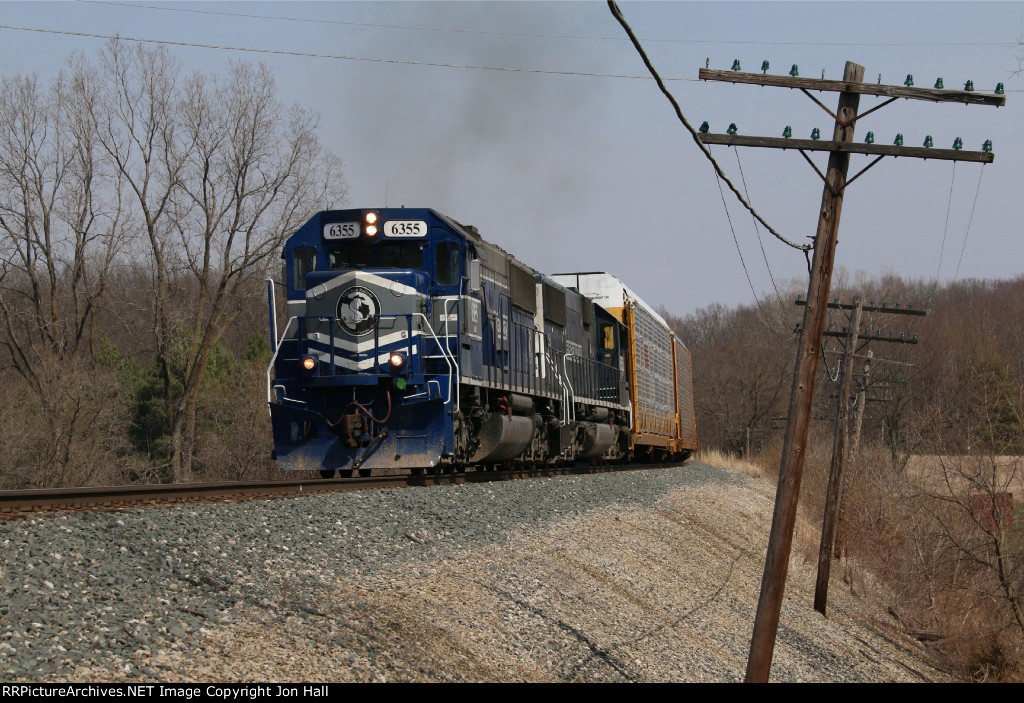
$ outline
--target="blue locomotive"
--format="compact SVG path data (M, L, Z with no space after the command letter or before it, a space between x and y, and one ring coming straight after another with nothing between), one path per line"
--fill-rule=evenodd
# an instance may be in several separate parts
M325 477L383 470L459 470L512 463L538 467L580 461L629 460L635 453L656 458L679 457L697 448L688 354L659 317L609 274L542 275L487 241L475 230L431 209L384 208L320 211L287 239L283 250L288 321L278 339L272 283L270 297L274 356L268 371L268 393L277 462L282 470L317 470Z

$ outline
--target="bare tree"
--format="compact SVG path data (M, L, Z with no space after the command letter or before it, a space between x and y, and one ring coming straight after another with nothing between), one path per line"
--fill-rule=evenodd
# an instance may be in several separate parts
M111 477L100 467L113 465L125 442L113 437L120 425L109 381L91 361L96 316L103 304L108 278L128 237L118 176L98 158L95 125L89 117L100 96L95 76L75 57L47 88L34 76L17 76L0 82L0 341L8 413L3 416L5 485L65 485Z
M919 406L906 423L915 429L914 446L924 454L915 457L904 477L884 470L876 490L879 506L888 502L888 508L873 516L865 505L857 506L859 528L875 540L864 556L880 565L879 556L892 553L887 575L903 602L898 614L910 628L935 641L964 676L979 679L1020 677L1020 656L1024 649L1024 531L1015 514L1024 479L1024 461L1019 454L1024 432L1024 392L1006 360L997 353L990 339L974 339L945 361L942 373L932 377L933 395L918 397Z
M173 481L191 479L197 402L209 353L242 308L240 296L254 278L262 278L285 237L315 211L340 202L346 193L337 160L323 149L316 135L317 119L297 106L287 110L276 98L274 80L267 67L236 63L226 79L197 72L185 78L164 50L131 47L114 40L102 54L108 101L97 118L103 147L134 194L153 274L153 320L156 355L163 369L170 437L169 469Z
M783 414L784 390L788 387L791 373L791 344L788 336L777 331L787 327L785 320L793 312L780 308L781 304L766 301L758 307L742 306L732 311L716 303L683 319L668 317L674 328L691 350L693 357L698 422L703 442L738 453L746 451L748 439L761 443L771 429L771 419Z
M239 295L252 289L252 281L263 277L286 237L315 211L344 197L344 185L336 161L324 153L316 136L317 118L297 107L286 109L275 97L275 84L268 67L236 63L224 81L196 74L187 81L180 110L185 156L175 222L186 269L195 282L195 298L190 301L190 331L178 349L183 391L175 410L172 431L173 460L176 474L183 478L189 475L195 435L196 406L203 374L212 349L241 311Z
M70 68L60 73L48 91L41 88L35 76L4 79L0 91L0 299L5 335L4 342L18 371L32 381L31 347L39 342L60 359L74 356L91 343L90 327L106 285L106 276L127 239L118 180L97 159L96 131L88 116L99 98L94 76L73 60Z
M149 297L156 359L160 360L167 403L165 421L169 427L175 422L170 401L176 383L170 357L172 325L168 305L171 298L172 258L175 254L171 237L175 228L176 213L173 197L178 190L184 159L177 132L176 98L180 70L164 49L148 50L140 44L131 46L115 40L110 42L100 57L100 68L93 70L102 75L102 100L95 105L90 116L97 126L97 137L106 159L124 182L132 202L132 212L143 240L133 242L133 251L149 263L151 274Z

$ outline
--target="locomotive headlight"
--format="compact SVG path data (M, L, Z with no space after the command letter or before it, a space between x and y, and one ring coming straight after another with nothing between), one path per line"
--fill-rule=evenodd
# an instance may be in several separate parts
M403 354L396 352L389 354L389 364L391 369L395 371L400 371L406 366L406 358Z
M378 215L374 212L367 212L364 217L365 223L366 225L364 229L366 236L373 237L377 235L378 231L376 224L378 220Z
M315 368L317 363L315 358L311 356L304 356L301 361L303 368L307 371L311 371Z

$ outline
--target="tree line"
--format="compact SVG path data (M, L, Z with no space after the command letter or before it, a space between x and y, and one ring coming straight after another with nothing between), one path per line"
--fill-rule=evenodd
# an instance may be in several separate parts
M4 78L0 84L0 346L3 380L0 443L6 465L2 487L71 485L143 478L184 482L232 461L211 456L225 438L209 428L241 422L230 407L214 407L236 390L246 398L257 368L265 362L267 345L250 332L267 328L264 321L255 326L251 311L286 236L316 211L339 204L346 193L338 159L319 143L315 114L280 102L267 66L233 62L227 74L187 72L165 51L113 40L93 57L75 54L49 83L32 74Z
M829 297L848 304L858 294L865 304L927 308L927 317L865 313L861 327L871 335L919 340L917 344L861 343L854 368L865 393L838 399L838 372L843 339L826 337L801 491L801 508L811 524L820 525L830 463L837 402L865 406L847 474L839 552L846 558L832 573L863 592L876 583L892 623L946 657L950 667L967 680L1020 680L1024 674L1024 469L1024 276L1009 280L967 280L941 285L888 275L872 279L839 274ZM702 445L721 448L777 473L795 360L797 332L803 309L794 304L802 286L793 284L778 297L731 309L715 304L684 317L666 316L692 352L699 433ZM829 329L839 332L850 323L845 311L829 310ZM817 560L817 533L808 540L806 559ZM869 371L863 371L869 349L873 354Z
M898 467L905 465L907 456L924 453L959 453L996 450L1016 454L1024 452L1020 412L1024 381L1024 277L1011 280L967 280L940 286L932 282L904 280L894 275L853 281L843 272L834 281L830 297L848 304L858 294L866 304L914 306L928 311L927 317L909 317L865 312L861 327L871 335L917 337L918 344L863 343L857 354L862 357L868 349L875 355L868 378L857 379L869 385L863 435L889 448ZM795 305L803 286L796 282L778 296L731 309L716 303L684 317L661 311L693 356L695 395L702 443L740 455L763 449L778 441L784 431L802 307ZM814 413L825 432L830 434L842 340L826 337ZM829 310L829 331L842 331L849 323L847 311Z

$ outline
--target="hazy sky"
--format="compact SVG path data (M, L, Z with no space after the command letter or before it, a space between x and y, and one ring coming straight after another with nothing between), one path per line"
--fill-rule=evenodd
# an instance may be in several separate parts
M681 316L717 301L731 306L753 300L714 173L679 122L604 2L79 2L0 2L0 25L343 57L322 58L180 46L168 48L188 69L221 70L232 60L264 61L274 69L281 98L319 112L323 142L345 161L351 207L428 206L479 228L484 236L543 272L609 271L650 302ZM932 134L936 147L949 148L957 135L971 151L992 139L996 162L985 166L885 158L848 189L842 217L836 265L873 275L888 271L914 278L962 278L1016 277L1024 264L1021 187L1024 183L1024 137L1016 131L1024 114L1024 79L1016 75L1023 54L1024 2L923 2L620 2L623 12L694 125L707 119L716 133L735 121L741 134L779 136L786 124L802 139L817 125L827 139L832 119L797 90L697 82L700 67L728 69L738 57L744 70L755 71L768 59L771 73L785 74L796 63L802 76L840 78L847 59L865 65L867 80L901 85L910 73L918 86L930 87L940 75L949 89L972 79L978 91L992 92L999 81L1007 86L1006 108L896 101L857 125L858 141L871 129L878 143L891 143L898 131L912 147ZM718 148L711 150L738 186L744 178L753 204L778 231L803 243L815 232L823 184L798 152L753 149ZM0 28L0 58L5 76L33 72L50 79L73 50L95 55L104 39ZM757 295L774 294L772 283L807 277L804 257L761 232L764 256L752 220L726 190L728 213ZM867 164L867 157L853 156L851 174ZM824 92L819 99L833 108L838 94ZM882 101L864 95L861 113ZM465 66L525 69L513 73ZM813 157L822 169L828 154Z

